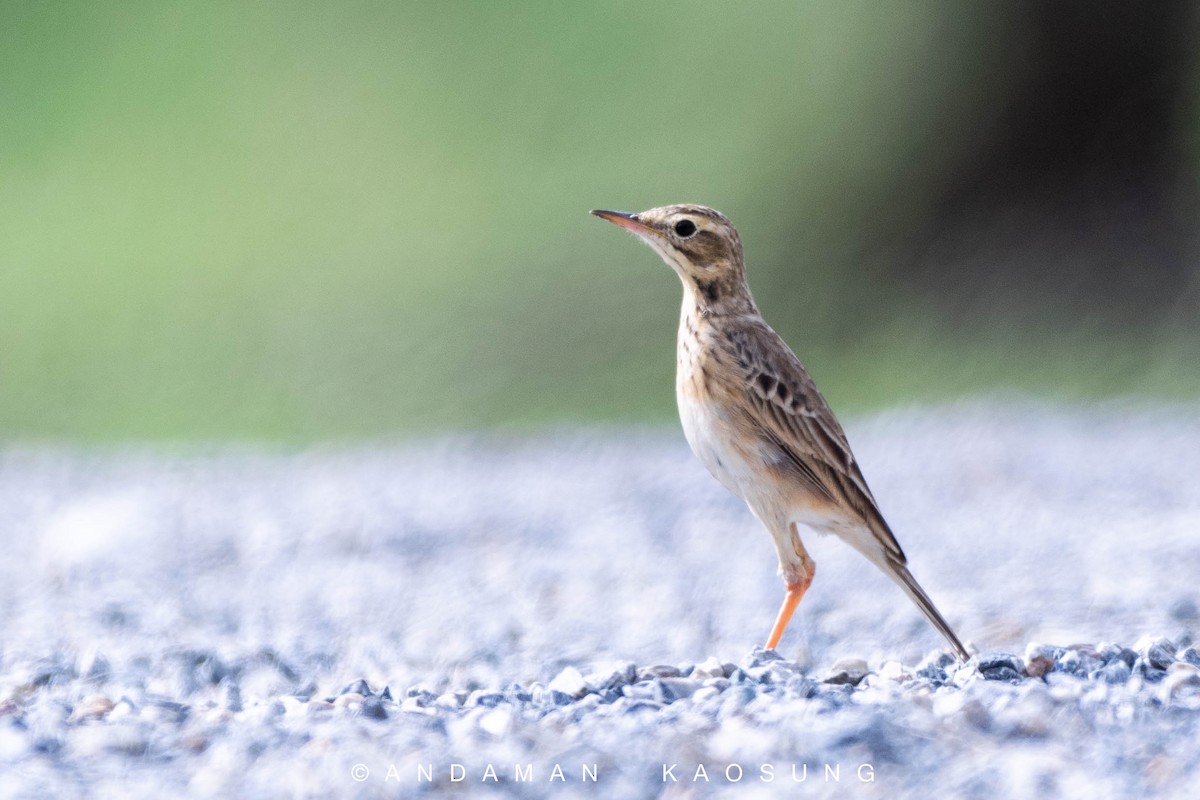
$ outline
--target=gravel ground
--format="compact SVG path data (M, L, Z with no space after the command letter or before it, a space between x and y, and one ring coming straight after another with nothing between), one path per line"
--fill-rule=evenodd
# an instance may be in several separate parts
M559 432L525 440L488 438L285 452L241 448L96 450L10 445L0 451L0 796L411 796L452 791L521 797L979 796L1193 797L1200 772L1200 659L1191 637L1200 632L1200 412L1185 407L1070 409L999 401L944 408L909 410L849 421L850 439L919 579L979 657L960 667L900 591L839 541L808 537L818 576L778 654L757 651L783 595L769 539L742 507L701 470L677 432L621 429Z

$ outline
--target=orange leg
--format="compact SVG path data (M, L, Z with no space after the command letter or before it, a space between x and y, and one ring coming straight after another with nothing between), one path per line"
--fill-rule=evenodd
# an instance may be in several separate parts
M811 584L814 574L810 571L808 575L800 581L787 586L787 592L765 647L765 649L774 650L778 644L797 606Z

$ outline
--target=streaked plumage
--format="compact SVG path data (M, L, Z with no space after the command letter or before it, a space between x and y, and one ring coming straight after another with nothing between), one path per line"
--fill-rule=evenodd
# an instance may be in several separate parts
M741 497L772 535L788 592L767 646L775 647L795 607L812 581L815 566L803 546L796 526L838 535L895 580L965 660L969 654L908 570L905 555L878 508L841 427L798 358L764 320L753 302L745 277L741 240L731 223L717 211L698 205L675 205L633 214L603 211L592 212L635 233L648 243L679 276L685 289L678 336L677 399L684 433L694 453L726 488Z

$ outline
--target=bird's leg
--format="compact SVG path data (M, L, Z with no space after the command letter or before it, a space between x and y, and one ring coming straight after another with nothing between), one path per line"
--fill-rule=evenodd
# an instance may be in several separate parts
M787 589L785 597L765 647L768 651L775 649L787 627L796 608L811 584L815 573L815 564L804 548L797 534L794 524L788 527L791 534L792 553L797 560L784 568Z
M788 583L785 598L764 649L774 650L778 644L798 604L811 584L813 576L811 571L805 578L796 583Z

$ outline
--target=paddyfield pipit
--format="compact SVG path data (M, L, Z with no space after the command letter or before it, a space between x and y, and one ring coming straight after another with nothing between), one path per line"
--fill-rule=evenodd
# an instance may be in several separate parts
M965 661L969 653L907 568L905 555L881 513L853 455L844 431L798 358L762 317L752 298L745 275L742 245L737 231L723 214L699 205L671 205L637 213L597 210L590 212L638 235L680 276L684 291L678 336L676 394L682 426L691 449L717 480L743 500L772 536L787 592L765 647L774 650L814 575L815 565L800 539L798 527L838 536L880 568L902 588Z

